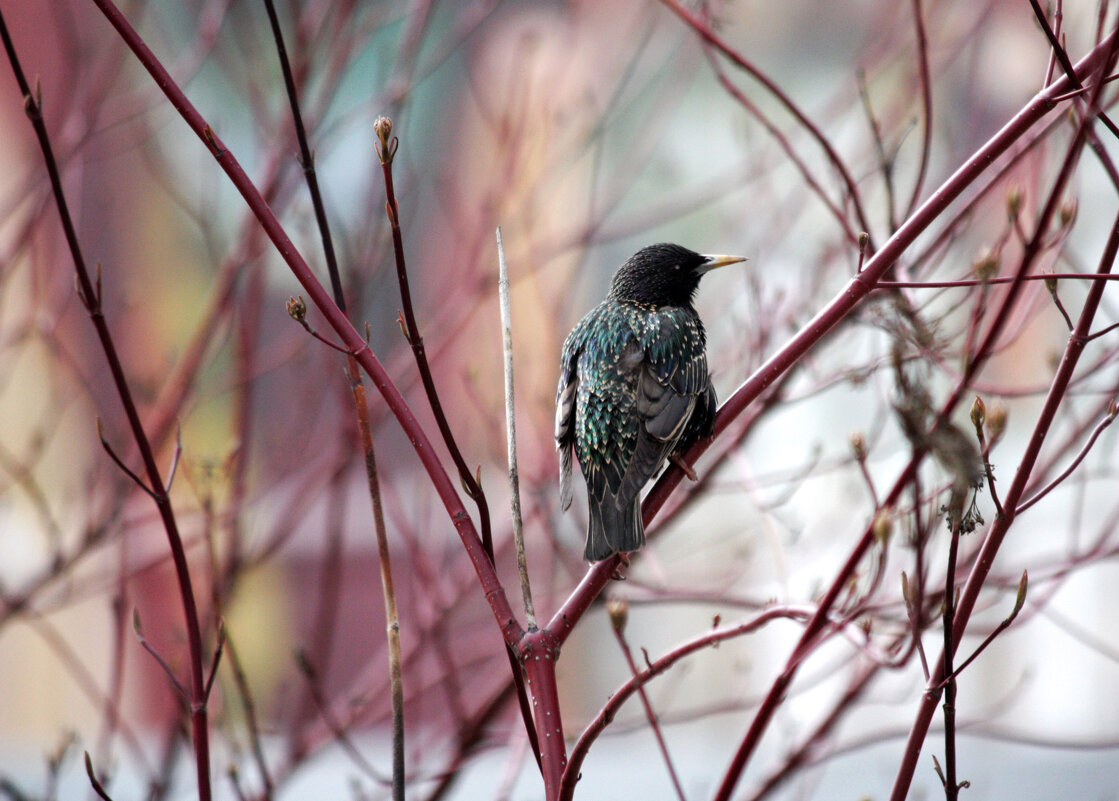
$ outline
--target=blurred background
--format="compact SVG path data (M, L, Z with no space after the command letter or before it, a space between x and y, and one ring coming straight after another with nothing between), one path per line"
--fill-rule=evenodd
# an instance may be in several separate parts
M584 575L585 497L559 512L552 424L559 349L568 331L605 293L614 269L640 246L661 240L751 260L705 278L698 295L715 386L724 399L849 282L859 265L858 233L867 231L872 251L1043 86L1052 68L1047 41L1024 2L719 2L685 8L772 85L707 42L671 5L652 2L307 2L278 4L352 316L433 438L436 428L397 318L400 300L372 122L389 115L400 142L393 169L415 311L450 425L490 504L499 571L517 598L506 473L495 227L501 226L511 277L519 455L529 561L538 610L547 619ZM284 301L301 290L223 174L91 3L1 4L25 71L36 80L86 262L101 266L104 311L161 466L182 446L172 491L211 655L220 619L229 637L210 707L218 798L388 797L387 663L376 539L343 360L288 318ZM100 346L74 288L74 274L40 153L8 66L0 91L0 792L13 799L90 797L80 754L87 750L116 798L189 798L195 793L180 698L134 629L185 682L187 643L164 531L151 501L108 457L97 430L132 470L140 463ZM607 594L630 602L626 637L640 664L717 625L778 605L806 609L828 585L912 451L895 417L895 351L937 402L947 395L1001 291L960 288L878 292L722 435L650 528L651 544ZM1119 383L1116 332L1091 341L1031 483L1031 495L1074 465L1076 471L1013 525L961 653L969 653L1012 609L1021 571L1030 570L1030 593L1019 618L960 679L960 771L976 797L1118 797L1119 640L1110 616L1119 599L1115 434L1099 426ZM454 530L399 426L368 388L402 626L409 778L414 798L542 798L541 784L517 713L500 636ZM887 795L925 680L899 578L925 571L924 652L938 653L947 533L938 517L947 472L929 461L917 502L910 497L850 591L862 614L807 661L741 785L742 798L861 798ZM323 257L274 46L262 3L129 3L122 9L256 183L324 283ZM688 798L708 798L801 629L789 618L687 659L648 687ZM1071 139L1071 128L1053 114L916 242L892 278L965 280L985 247L1010 274ZM973 394L1006 413L1007 429L990 456L1002 489L1010 483L1069 332L1046 286L1034 281L1013 308L998 349L956 416L965 433ZM586 760L577 798L678 798L639 703L630 701ZM574 739L631 673L599 606L578 625L559 662L565 730ZM1083 156L1038 270L1094 271L1116 204L1100 161ZM1074 61L1097 41L1106 7L1067 1L1060 20ZM929 756L942 748L935 724L919 764L913 798L943 793ZM961 542L961 584L995 511L985 491L976 500L985 523ZM1061 281L1059 297L1075 321L1085 287ZM1114 290L1106 292L1095 329L1117 321ZM931 117L923 106L922 55L927 61ZM853 456L852 435L866 442L865 463ZM307 320L328 338L329 328L313 308ZM797 119L774 86L815 126Z

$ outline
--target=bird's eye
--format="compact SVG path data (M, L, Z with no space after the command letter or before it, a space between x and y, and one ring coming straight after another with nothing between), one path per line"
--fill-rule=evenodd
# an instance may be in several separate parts
M673 270L675 271L679 271L681 269L681 265L679 264L674 264L673 266Z

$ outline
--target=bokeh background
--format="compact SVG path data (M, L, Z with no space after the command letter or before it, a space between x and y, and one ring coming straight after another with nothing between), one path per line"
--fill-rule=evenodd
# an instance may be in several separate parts
M605 292L614 269L640 245L662 240L751 260L705 278L699 297L716 388L725 398L851 279L859 263L858 231L879 243L1043 85L1051 62L1046 41L1025 2L738 2L689 7L803 110L847 165L860 208L818 142L763 85L713 49L668 6L651 2L308 2L278 4L353 316L429 431L435 428L396 316L400 304L372 121L390 115L400 143L394 169L414 305L443 403L468 464L477 465L493 516L499 566L516 598L506 478L495 228L501 225L510 270L519 440L530 566L538 608L552 612L583 575L584 499L560 514L552 436L558 352L566 332ZM222 174L91 3L2 3L24 70L36 80L87 262L101 265L106 315L162 465L183 447L172 491L212 649L219 617L230 636L212 705L218 797L262 797L261 759L279 798L386 797L388 699L384 620L368 493L341 357L307 335L284 311L300 289ZM176 673L186 675L182 613L163 531L150 501L106 456L96 426L126 464L139 464L104 358L80 301L39 151L7 66L0 83L0 791L12 798L89 797L80 752L89 751L118 798L193 796L181 708L164 671L139 643L133 621ZM890 351L902 326L891 299L878 295L820 346L700 463L703 484L681 487L627 580L607 591L630 602L629 643L655 657L720 620L740 619L770 604L807 605L820 594L875 511L849 440L859 432L868 444L867 473L882 491L910 455L894 415ZM960 685L961 772L976 797L1116 797L1119 702L1115 434L1104 430L1074 475L1014 526L966 651L1011 610L1021 570L1030 569L1031 593L1020 619L967 671ZM447 798L543 797L511 697L501 640L454 531L399 427L369 389L403 630L409 765L417 799L447 781ZM833 640L806 665L743 786L744 798L860 798L886 795L924 678L916 657L892 670L875 665L875 650L907 628L898 576L914 566L903 514L892 538L860 573L871 637ZM323 259L271 35L258 2L129 3L124 11L254 179L322 280ZM650 687L689 798L707 797L800 631L788 620L689 659ZM1005 197L1019 192L1025 220L1036 214L1067 144L1067 129L1051 119L1036 143L964 213L929 231L901 265L920 278L967 278L981 248L997 248L1008 265L1022 252ZM992 458L1008 483L1068 333L1048 293L1033 283L975 391L1008 412L1008 431ZM631 701L586 763L579 798L676 798L639 705ZM602 608L583 620L559 661L565 725L575 737L629 674ZM1116 201L1101 167L1086 156L1067 193L1071 221L1042 261L1046 270L1094 270ZM1050 479L1071 464L1119 380L1114 332L1093 342L1044 461ZM963 290L906 292L937 340L922 379L939 398L958 372L974 296ZM1065 2L1062 21L1074 59L1097 39L1099 6ZM922 112L915 13L922 16L934 115ZM914 798L942 793L928 753L921 759ZM929 464L924 514L935 515L943 471ZM943 570L944 525L928 543L928 570ZM1116 321L1114 291L1107 292L1098 328ZM1083 287L1061 283L1066 306L1077 307ZM930 659L939 649L936 621L924 637ZM972 558L983 529L961 547Z

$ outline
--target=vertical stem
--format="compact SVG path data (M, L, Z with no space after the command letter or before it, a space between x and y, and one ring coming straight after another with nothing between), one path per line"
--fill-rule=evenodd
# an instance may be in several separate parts
M909 203L904 213L906 217L916 208L927 173L931 149L933 118L933 107L931 81L929 71L927 40L923 19L921 0L912 0L917 50L916 54L918 79L923 113L922 148L918 171Z
M309 146L299 104L295 81L288 57L273 0L263 0L273 35L292 114L297 139L300 149L300 160L308 186L318 229L322 240L325 261L328 267L337 305L345 313L346 305L341 291L335 251L322 196L317 179L317 173L314 167L314 155Z
M560 710L556 674L556 661L558 657L558 648L553 638L545 630L527 631L521 641L520 655L524 666L527 686L531 692L535 719L535 732L539 743L546 801L556 801L560 796L563 775L567 762L567 756Z
M519 475L517 467L513 359L508 273L500 227L496 231L499 268L499 294L503 341L505 392L505 409L507 428L507 442L513 533L522 592L526 613L526 626L530 631L537 629L537 624L528 571L524 540L519 487Z
M953 633L953 624L955 611L955 577L960 529L958 514L951 522L952 526L946 572L946 579L943 618L943 675L950 677L945 688L943 709L945 732L945 772L943 778L946 801L956 801L959 793L959 786L956 776L955 723L956 679L952 676L955 645Z
M414 313L405 259L401 228L399 222L399 210L395 194L392 166L399 140L392 135L392 120L386 117L379 117L373 125L378 136L378 156L381 164L386 193L386 211L390 224L402 309L402 327L413 353L423 386L442 438L454 462L462 484L478 508L480 534L483 546L492 564L494 557L490 517L486 498L477 479L467 466L446 418L434 381L426 355L426 351Z
M352 356L347 358L347 369L350 376L355 408L358 413L362 444L365 455L365 465L373 511L379 557L385 611L390 667L390 687L392 707L392 738L393 746L392 801L404 801L405 760L404 753L403 685L400 632L389 550L377 469L370 428L365 392L356 360Z
M664 761L677 798L681 801L687 801L681 783L674 765L658 719L646 692L644 684L638 687L637 691L647 719ZM633 678L640 679L641 675L630 648L624 634L624 623L620 624L615 622L614 601L607 601L611 616L612 628Z

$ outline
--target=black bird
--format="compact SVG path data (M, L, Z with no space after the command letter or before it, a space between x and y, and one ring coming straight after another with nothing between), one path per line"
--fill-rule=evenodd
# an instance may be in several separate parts
M583 318L564 341L558 390L555 436L560 457L561 506L565 511L572 501L571 454L573 447L588 487L590 521L584 556L590 562L600 561L618 553L638 550L646 543L639 500L641 490L678 446L684 447L713 432L717 400L708 375L705 329L691 302L704 272L746 259L736 256L702 255L678 245L662 243L640 249L616 271L607 298Z

